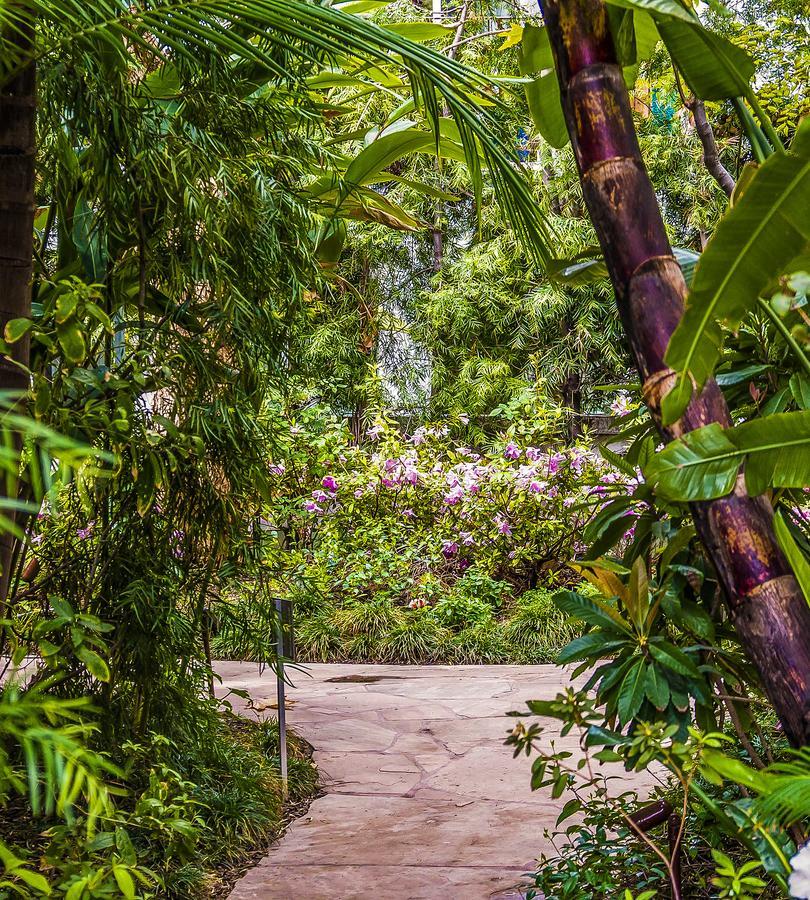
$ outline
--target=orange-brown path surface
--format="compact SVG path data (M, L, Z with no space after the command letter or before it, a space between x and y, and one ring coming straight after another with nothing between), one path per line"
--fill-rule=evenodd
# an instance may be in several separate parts
M290 672L295 687L288 688L288 723L313 745L324 792L268 852L236 885L229 900L474 900L519 898L523 872L530 871L539 852L551 850L542 832L553 827L565 798L553 802L547 790L532 793L529 787L530 759L515 759L502 741L514 723L504 713L524 707L527 699L552 698L564 686L566 675L554 666L398 666L307 664L306 673ZM275 676L268 669L260 676L254 663L219 662L220 695L235 687L247 691L262 715L275 715ZM643 798L653 781L623 778L617 782L616 792L635 785ZM557 746L579 752L576 739L557 740ZM231 695L235 708L244 710L246 702Z

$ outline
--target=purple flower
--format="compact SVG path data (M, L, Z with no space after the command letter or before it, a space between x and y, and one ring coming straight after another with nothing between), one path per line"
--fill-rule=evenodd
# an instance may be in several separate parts
M469 424L470 418L467 414L460 414L459 416L459 420L462 424L466 425Z
M360 498L364 495L364 491L359 488L354 491L354 497L358 499Z
M412 509L408 508L402 511L402 515L405 517L409 518L413 518L415 517L415 513Z
M533 493L539 493L542 489L543 485L540 481L532 480L529 484L529 491Z
M336 492L338 488L338 484L333 476L328 475L323 478L321 483L323 488L328 491Z
M463 544L467 546L474 545L475 541L473 534L471 532L461 531L460 530L459 535L461 539Z
M519 448L513 442L509 442L506 446L503 453L504 457L508 460L517 460L521 456L521 452Z
M30 541L31 545L35 546L40 544L44 540L44 536L40 534L36 534L38 535L33 536Z
M320 503L324 502L331 499L331 495L319 489L312 492L312 497L315 502Z
M571 468L578 476L581 472L586 460L586 454L576 447L572 452L571 461Z
M321 507L315 502L311 500L307 500L304 505L307 512L314 513L322 513L323 511Z
M620 416L627 415L633 408L628 396L624 394L620 394L610 405L610 410L613 415Z
M526 456L530 461L534 461L538 460L542 456L542 452L539 448L533 447L528 447L526 450Z
M386 459L384 464L384 468L386 472L390 472L394 470L399 464L398 460L396 460L391 458Z
M498 514L494 517L493 521L496 526L499 533L503 535L509 536L513 533L511 527L507 519L502 514Z
M86 540L91 534L93 530L94 526L94 521L90 521L85 528L79 529L76 533L77 537L81 540Z
M396 487L397 483L395 479L384 477L382 479L382 483L385 487L389 488Z
M372 440L378 440L384 432L384 427L380 425L376 425L366 430L366 436Z
M548 461L548 471L553 474L557 472L560 464L565 458L564 454L557 452L550 455Z
M447 506L452 506L458 504L463 498L465 493L463 487L457 484L444 496L443 503Z
M469 568L471 562L466 558L461 558L458 563L458 567L462 572Z
M459 549L458 543L454 541L447 540L443 541L442 550L443 555L448 559L457 554Z
M279 476L285 474L285 467L284 463L279 463L270 465L269 470L271 474Z

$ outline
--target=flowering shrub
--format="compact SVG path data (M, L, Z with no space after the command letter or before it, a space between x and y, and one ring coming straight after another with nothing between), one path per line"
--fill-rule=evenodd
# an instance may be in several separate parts
M546 410L507 429L484 446L471 446L460 438L467 429L464 421L437 423L406 433L394 423L381 421L367 429L362 445L353 443L343 425L313 408L282 428L278 456L270 463L272 498L265 511L262 528L279 533L278 548L267 551L266 566L275 591L294 596L299 647L305 659L450 660L508 662L549 660L575 634L544 591L580 581L568 564L585 548L580 539L586 524L605 500L606 484L618 478L596 451L585 444L565 447L558 437L559 416ZM220 642L219 652L226 655L229 649Z
M384 521L388 537L395 537L398 547L421 548L421 565L453 581L473 565L480 573L506 580L519 590L537 583L537 579L566 580L566 564L583 548L577 539L591 513L600 482L612 477L598 453L583 445L564 448L535 433L536 444L507 435L484 449L468 447L453 438L448 425L420 427L411 436L382 423L366 432L374 440L359 447L334 439L319 446L293 469L288 461L272 464L279 477L278 496L287 497L298 488L297 530L310 550L321 553L330 543L344 556L347 544L363 543L362 533ZM291 436L308 445L306 432Z

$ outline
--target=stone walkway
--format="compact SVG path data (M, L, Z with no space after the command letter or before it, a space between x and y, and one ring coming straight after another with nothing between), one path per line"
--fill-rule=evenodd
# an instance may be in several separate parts
M561 687L560 670L552 666L394 666L313 664L291 676L289 723L312 744L326 795L314 801L306 815L294 822L277 845L236 884L229 900L471 900L518 898L520 882L546 844L542 830L553 827L563 801L551 801L548 791L530 792L528 758L513 759L503 742L512 721L503 717L508 710L525 708L524 700L552 698ZM219 663L223 694L230 688L247 689L256 706L276 715L267 702L275 699L275 679L269 670L259 677L255 664ZM571 738L556 745L577 750ZM236 708L245 702L232 697Z

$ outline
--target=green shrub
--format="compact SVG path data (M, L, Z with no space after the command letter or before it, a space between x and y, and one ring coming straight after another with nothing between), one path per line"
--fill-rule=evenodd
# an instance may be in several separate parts
M356 601L349 603L335 613L333 618L335 623L342 635L346 637L366 636L379 641L402 621L402 614L392 606L388 600L382 598L366 602Z
M504 637L502 629L490 620L463 629L452 637L449 646L449 655L454 663L463 664L495 664L511 662L509 649Z
M526 592L518 601L514 612L504 626L504 637L513 652L513 661L529 663L553 662L562 648L580 633L582 627L568 621L566 617L552 601L552 593L542 588Z
M462 630L473 626L490 625L494 623L493 608L486 602L453 592L444 598L432 608L430 613L442 626L456 630Z
M461 596L497 608L501 606L509 587L505 582L494 579L475 568L471 568L455 583L455 591Z
M393 629L384 636L381 642L381 662L411 664L434 662L442 659L449 637L449 632L434 619L426 609L407 611Z

